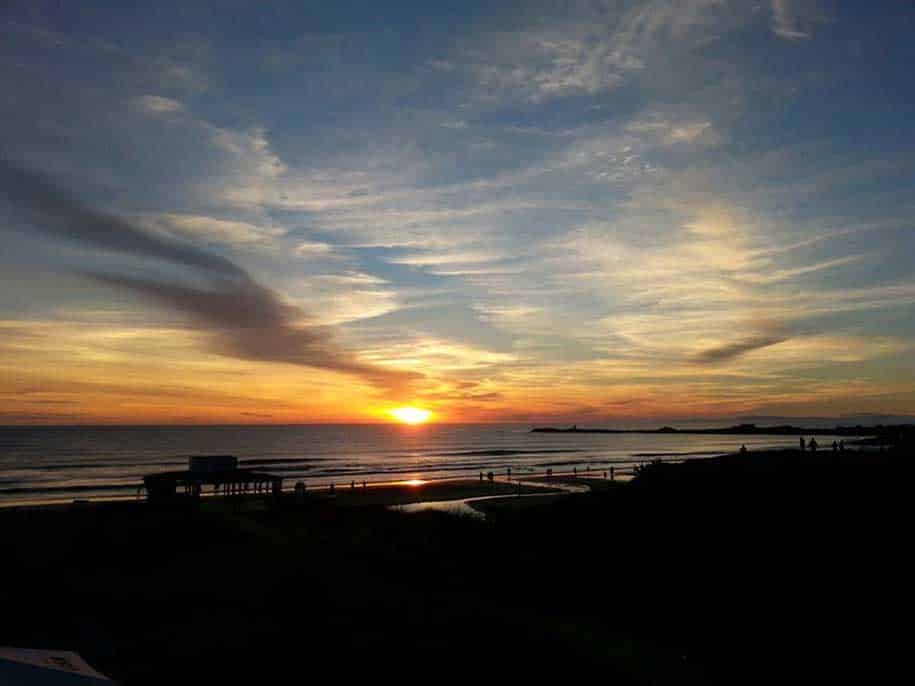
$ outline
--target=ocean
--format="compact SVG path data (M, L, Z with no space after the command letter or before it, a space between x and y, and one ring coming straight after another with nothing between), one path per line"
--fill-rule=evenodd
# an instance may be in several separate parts
M531 433L529 425L460 425L430 424L418 426L380 425L32 427L0 427L0 506L137 497L137 489L145 474L186 468L189 456L215 454L237 455L242 466L282 475L289 490L301 479L308 488L365 481L373 483L421 479L469 477L491 470L503 476L509 466L514 476L541 474L549 467L556 473L574 470L603 472L613 466L621 472L642 461L656 459L694 459L735 451L744 443L748 449L797 446L797 436L776 436L628 434L565 434ZM823 446L832 442L832 437L817 438Z

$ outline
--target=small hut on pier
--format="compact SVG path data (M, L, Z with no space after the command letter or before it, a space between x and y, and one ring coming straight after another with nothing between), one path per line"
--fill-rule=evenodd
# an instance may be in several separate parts
M263 472L238 468L238 457L222 455L189 457L189 470L166 472L148 475L143 478L149 501L164 502L181 498L199 498L205 486L211 486L213 494L220 494L226 496L248 494L271 494L278 496L282 491L282 477Z

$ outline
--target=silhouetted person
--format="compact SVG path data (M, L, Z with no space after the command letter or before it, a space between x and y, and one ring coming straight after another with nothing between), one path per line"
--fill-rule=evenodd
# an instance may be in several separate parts
M811 452L816 452L818 445L815 439L815 437L812 437L809 442L809 447Z
M573 476L577 477L577 467L573 467Z
M840 440L839 443L839 448L840 452L844 452L845 448L844 440Z
M507 475L509 479L511 478L512 470L510 466L508 466L507 469Z
M800 447L800 451L803 452L805 451L805 441L803 437L800 437L799 442Z
M742 454L746 454L748 452L746 447L745 444L742 444L740 449L740 453Z
M834 440L832 444L832 448L833 452L837 452L838 450L838 445L837 441Z
M355 489L355 480L351 480L351 490L354 489Z
M482 471L480 471L479 474L479 480L482 481L483 481L484 477L484 475Z
M335 492L335 484L333 483L331 483L329 487L329 490L330 494L334 494Z

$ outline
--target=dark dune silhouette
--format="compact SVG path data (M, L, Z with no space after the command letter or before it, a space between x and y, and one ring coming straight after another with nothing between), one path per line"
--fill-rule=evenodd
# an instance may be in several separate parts
M191 507L152 507L141 503L0 513L7 554L0 599L4 612L0 644L29 645L39 639L78 650L90 663L126 684L161 683L180 673L182 680L256 683L268 673L310 673L335 664L350 677L449 675L477 679L481 673L518 678L598 674L617 684L769 684L787 680L802 683L890 683L904 663L907 637L891 619L910 584L904 564L913 455L910 441L902 444L883 449L757 452L674 464L649 464L629 483L593 478L591 493L518 498L509 484L465 482L461 489L485 488L506 496L477 505L488 514L485 522L429 512L408 516L384 509L385 502L416 502L423 490L341 489L338 494L290 494L277 501L214 501Z

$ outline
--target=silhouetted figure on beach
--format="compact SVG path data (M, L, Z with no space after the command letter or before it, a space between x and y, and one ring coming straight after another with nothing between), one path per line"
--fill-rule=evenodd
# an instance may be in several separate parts
M510 480L512 473L512 471L511 466L508 466L507 469L507 476Z
M479 480L482 482L484 479L484 475L482 471L480 471L479 474Z
M838 450L838 445L837 441L834 440L832 444L832 448L833 452L837 452Z
M611 481L615 480L615 468L611 466L610 469L610 479Z
M812 437L809 442L809 447L811 452L816 452L818 445L814 437Z
M746 454L748 452L746 447L745 444L742 444L740 449L740 453L742 454Z
M844 452L845 448L844 440L840 440L839 443L839 448L840 452Z
M803 452L805 451L805 441L804 437L800 437L799 441L800 451Z

